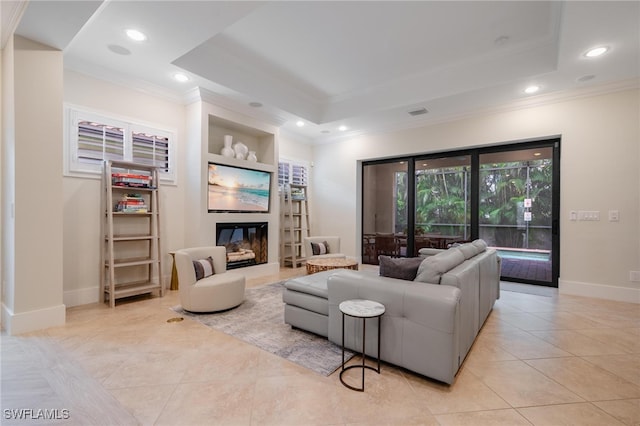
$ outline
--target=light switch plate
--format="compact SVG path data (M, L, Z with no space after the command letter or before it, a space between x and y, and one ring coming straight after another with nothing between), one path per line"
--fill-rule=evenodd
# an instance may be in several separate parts
M609 221L612 222L618 222L619 220L619 211L617 210L609 210L608 215Z

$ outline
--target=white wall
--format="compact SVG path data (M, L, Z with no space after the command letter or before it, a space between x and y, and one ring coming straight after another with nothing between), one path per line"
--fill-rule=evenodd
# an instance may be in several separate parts
M326 235L339 235L343 237L342 251L351 256L359 256L360 215L358 201L360 197L358 161L407 154L426 153L561 135L561 154L560 291L607 298L640 302L640 284L629 281L629 271L640 271L640 94L637 89L550 103L545 105L474 116L469 118L412 129L365 136L334 144L315 146L314 153L313 187L315 198L312 213L318 225L317 232ZM600 210L600 222L573 222L568 220L570 210ZM620 222L608 222L607 215L610 209L620 211ZM334 217L344 218L335 222Z
M184 247L184 213L185 209L183 185L185 181L185 144L186 140L185 121L185 109L182 104L153 96L71 71L64 71L64 102L115 117L122 117L138 123L153 125L163 129L175 130L177 139L177 185L162 185L160 193L161 213L161 246L163 257L164 284L168 287L172 262L168 252ZM102 241L100 236L101 216L100 208L101 182L97 175L96 179L88 178L64 177L64 243L63 250L64 272L64 299L67 307L99 301L100 245Z
M3 139L3 231L2 238L3 260L3 283L2 326L10 334L18 334L50 326L62 325L65 321L65 309L62 298L62 154L62 114L59 107L62 102L62 52L20 37L14 37L4 50L3 71L10 73L5 83L12 86L3 100L3 126L7 126Z

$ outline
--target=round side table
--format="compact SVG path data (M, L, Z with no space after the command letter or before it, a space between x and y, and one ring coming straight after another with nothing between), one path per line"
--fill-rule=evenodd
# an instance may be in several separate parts
M343 385L350 389L362 392L364 391L365 369L370 369L380 374L380 331L381 333L380 322L381 317L385 312L385 305L374 301L359 299L354 299L341 302L339 308L342 314L342 365L340 375L340 380ZM345 330L345 315L356 318L362 319L362 365L352 365L345 368L345 346L344 342ZM371 318L378 318L377 355L377 368L365 364L366 326L366 319ZM348 370L354 368L358 368L362 369L362 384L360 388L347 384L343 379L343 373Z

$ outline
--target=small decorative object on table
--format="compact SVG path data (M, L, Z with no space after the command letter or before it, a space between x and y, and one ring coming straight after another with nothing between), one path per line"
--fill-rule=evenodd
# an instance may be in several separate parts
M342 365L340 375L340 380L342 384L350 389L362 392L364 389L365 369L370 369L380 374L380 332L381 334L380 320L386 309L384 305L375 301L359 299L342 301L339 305L339 309L342 314ZM345 368L345 359L344 355L345 351L345 315L355 318L362 318L362 364L351 365ZM378 318L377 355L377 368L365 364L366 356L366 318ZM347 384L342 377L344 372L354 368L358 368L362 369L362 378L361 387L357 387Z

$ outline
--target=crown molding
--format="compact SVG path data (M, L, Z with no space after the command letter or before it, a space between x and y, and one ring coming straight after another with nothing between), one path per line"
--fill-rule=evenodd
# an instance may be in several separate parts
M425 127L486 115L531 108L596 96L627 90L640 89L640 79L627 79L614 82L545 94L505 103L499 105L473 109L434 117L432 111L424 117L417 120L389 123L371 126L364 130L331 137L321 137L313 140L316 145L336 143L355 138L418 128Z
M125 75L116 71L102 68L78 61L68 61L65 57L65 70L76 72L96 79L128 88L135 91L176 103L182 103L182 95L177 92L155 84L150 83L144 80Z
M16 31L29 2L25 0L19 0L17 1L4 1L0 2L0 6L1 10L0 15L1 20L0 48L4 49L9 39Z

